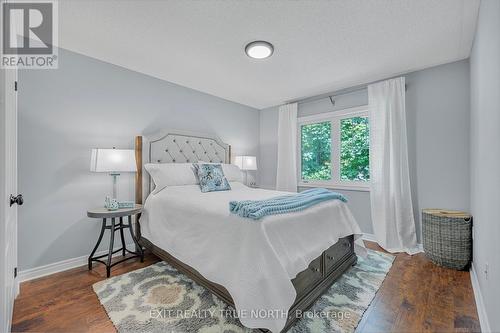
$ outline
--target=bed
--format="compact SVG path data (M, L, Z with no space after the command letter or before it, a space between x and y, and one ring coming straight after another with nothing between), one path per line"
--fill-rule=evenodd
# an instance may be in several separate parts
M143 213L137 224L137 236L140 244L235 308L242 324L250 328L258 328L275 332L286 331L302 313L308 309L345 270L356 263L355 240L361 236L361 232L346 204L338 200L325 202L300 212L269 216L257 221L242 218L229 213L229 200L255 200L269 198L284 194L282 192L250 188L237 181L230 181L231 191L201 193L198 185L191 184L165 187L159 192L148 173L144 171L144 163L194 163L200 161L216 163L228 163L231 159L231 147L213 136L184 132L168 131L149 138L136 137L136 158L138 170L136 177L136 202L144 205Z

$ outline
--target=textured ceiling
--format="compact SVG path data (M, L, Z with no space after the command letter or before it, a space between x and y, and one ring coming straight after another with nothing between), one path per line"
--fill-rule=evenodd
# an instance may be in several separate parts
M473 40L479 0L406 0L254 1L216 1L212 0L198 1L179 0L159 1L124 1L67 0L59 2L59 45L64 48L168 81L260 109L295 99L324 93L468 57ZM275 52L271 58L264 60L252 60L244 54L244 45L253 40L266 40L274 44Z

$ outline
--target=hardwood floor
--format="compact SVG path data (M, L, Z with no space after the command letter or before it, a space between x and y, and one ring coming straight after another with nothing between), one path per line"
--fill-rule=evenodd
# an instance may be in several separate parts
M365 313L358 327L358 332L478 332L480 328L469 273L445 269L432 264L423 254L412 256L398 254L387 277L372 303ZM106 278L105 266L96 264L91 272L85 266L23 283L20 294L15 303L12 332L115 332L114 327L104 311L92 289L92 284ZM136 259L115 266L112 270L113 277L151 264L159 260L150 253L142 264ZM368 247L377 250L383 250L373 243L366 242Z
M20 287L20 293L14 304L14 312L12 328L12 332L59 332L63 333L76 332L112 332L116 331L92 289L92 285L97 282L106 279L106 270L104 265L94 263L93 270L89 272L86 266L81 267L22 283ZM159 260L155 255L147 254L143 263L137 258L114 266L111 271L111 276L115 276L153 264Z
M480 332L480 327L469 272L457 271L440 267L429 261L422 252L421 253L413 256L398 253L390 271L377 294L358 325L358 332ZM376 243L366 242L367 247L377 250L383 251Z

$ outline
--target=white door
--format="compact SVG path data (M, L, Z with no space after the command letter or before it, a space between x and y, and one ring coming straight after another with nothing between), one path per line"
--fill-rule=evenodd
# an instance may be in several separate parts
M0 126L0 288L0 332L10 332L10 328L13 309L14 298L17 296L18 290L15 275L15 270L17 266L17 216L18 204L22 204L22 197L17 197L17 82L17 71L11 69L7 70L1 69L0 87L1 91L0 96L1 101ZM15 201L11 200L11 194L13 199L18 198Z

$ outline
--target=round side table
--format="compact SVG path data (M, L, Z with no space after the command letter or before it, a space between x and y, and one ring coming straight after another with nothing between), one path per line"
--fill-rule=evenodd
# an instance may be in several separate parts
M142 210L142 205L137 204L132 208L127 208L111 211L106 208L102 207L97 208L87 211L87 216L91 218L102 218L102 226L98 240L88 259L88 269L91 270L93 261L100 262L106 266L107 277L110 277L111 267L125 261L133 258L140 257L142 263L144 260L144 252L133 232L132 217L134 215L140 214ZM96 251L100 244L106 229L110 229L110 236L109 249L107 254L94 257ZM128 229L136 247L136 251L131 251L126 248L123 229ZM126 252L133 254L133 256L122 259L111 264L112 255L122 250L122 256L125 256ZM114 243L114 236L116 230L120 230L121 245L123 246L119 249L113 251ZM124 217L128 217L128 224L123 223ZM112 220L110 224L106 223L108 219ZM106 261L101 260L99 259L107 257Z

